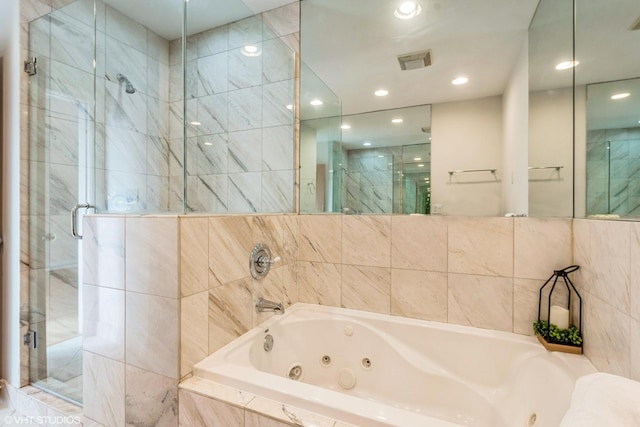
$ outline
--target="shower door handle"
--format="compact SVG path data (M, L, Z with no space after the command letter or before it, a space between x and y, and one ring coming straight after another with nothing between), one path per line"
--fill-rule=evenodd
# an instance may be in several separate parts
M77 233L77 211L80 209L92 209L97 210L96 206L86 203L83 204L78 204L73 207L71 211L72 221L71 227L72 229L72 235L74 239L80 240L84 237Z

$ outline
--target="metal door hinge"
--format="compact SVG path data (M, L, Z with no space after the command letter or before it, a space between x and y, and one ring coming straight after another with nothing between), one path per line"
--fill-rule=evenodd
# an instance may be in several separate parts
M38 58L34 57L29 61L24 61L24 72L28 74L30 76L36 75L37 73L37 59Z
M29 346L31 345L33 349L35 349L37 345L36 335L36 331L30 330L23 336L23 344Z

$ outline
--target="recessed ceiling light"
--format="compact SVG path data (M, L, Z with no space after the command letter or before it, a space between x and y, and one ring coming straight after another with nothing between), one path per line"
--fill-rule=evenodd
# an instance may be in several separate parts
M361 145L366 146L370 146L373 144L370 142L365 142Z
M453 80L452 81L451 83L455 85L460 85L465 84L468 82L468 78L466 77L458 77Z
M342 124L341 127L341 129L350 129L351 127L350 125L345 123L346 124Z
M630 93L618 93L611 96L612 101L613 100L617 100L625 98L630 96Z
M207 146L211 146L214 144L211 142L204 142L204 145Z
M555 66L555 69L558 70L564 70L572 68L577 66L578 64L579 66L579 61L563 61Z
M424 167L424 164L419 164L416 166L420 167Z
M421 157L417 157L412 160L416 161L421 161L422 160Z
M292 110L293 110L293 106L292 104L288 104L286 107L287 109Z
M403 121L403 119L401 118L394 118L393 120L392 118L392 123L402 123Z
M384 155L378 155L378 158L384 158Z
M374 92L375 96L381 97L386 96L389 94L388 90L383 89L379 89Z
M246 56L250 57L254 57L262 55L260 50L257 46L253 45L246 45L241 49L241 53Z
M196 126L200 126L201 124L202 123L197 121L194 121L190 122L191 125Z
M309 103L313 106L318 106L323 105L323 102L321 100L317 99L314 99Z
M404 1L396 8L394 12L394 16L400 19L410 19L415 17L421 12L421 8L419 4L413 1Z

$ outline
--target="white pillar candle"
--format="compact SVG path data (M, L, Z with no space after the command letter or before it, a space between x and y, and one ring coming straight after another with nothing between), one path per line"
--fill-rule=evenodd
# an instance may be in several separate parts
M561 329L567 329L569 326L569 310L561 306L553 305L551 307L550 314L549 323L554 324Z

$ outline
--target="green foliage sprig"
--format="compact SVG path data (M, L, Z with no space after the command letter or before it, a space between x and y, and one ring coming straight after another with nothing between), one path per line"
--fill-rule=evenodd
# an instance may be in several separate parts
M554 324L550 324L545 320L539 320L533 323L533 329L535 334L540 335L549 343L551 343L581 347L583 340L579 330L575 325L571 325L566 329L560 329Z

